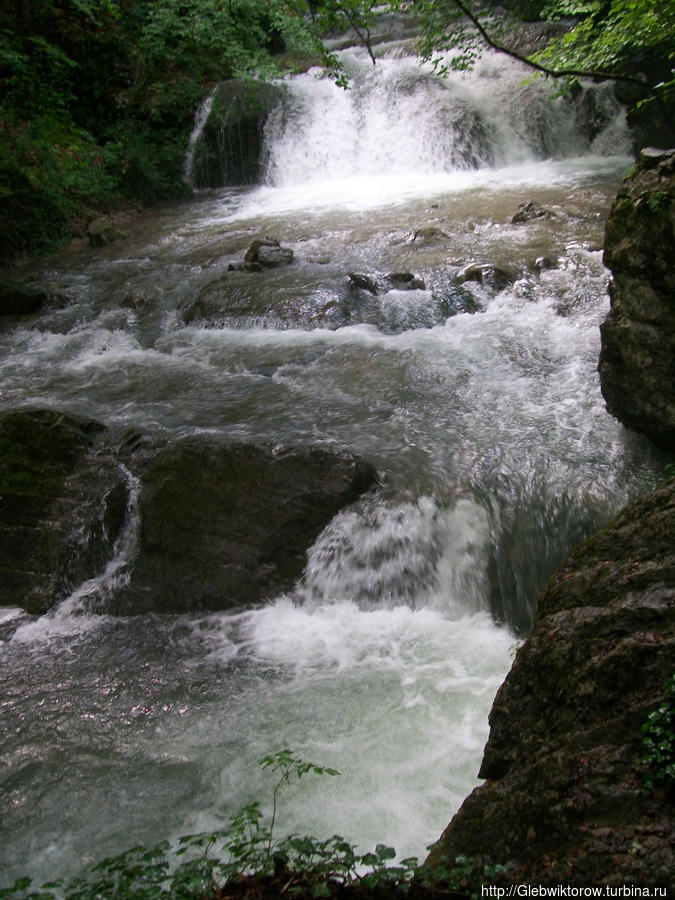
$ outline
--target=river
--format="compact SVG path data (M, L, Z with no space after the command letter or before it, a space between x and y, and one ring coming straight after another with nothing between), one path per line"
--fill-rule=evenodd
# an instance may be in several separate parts
M255 761L287 746L303 758L340 770L339 778L307 777L281 797L281 830L345 835L365 851L382 840L404 855L423 855L475 784L492 700L531 621L538 591L567 550L663 473L660 455L606 413L596 372L600 324L608 310L608 276L601 259L604 219L620 179L631 164L627 129L617 108L593 143L579 133L571 109L542 83L523 84L524 72L509 60L486 56L475 72L441 81L394 44L381 48L376 68L358 49L344 52L353 87L345 93L314 71L291 79L288 101L268 123L265 183L258 187L201 191L191 202L141 215L123 240L99 250L76 246L16 275L65 298L33 319L0 324L0 407L47 406L166 436L212 432L243 441L321 446L358 452L377 466L382 487L336 517L310 550L306 574L294 593L260 607L198 616L117 617L88 611L82 598L98 590L109 571L44 617L29 618L16 609L0 609L1 747L0 884L27 872L39 881L76 873L105 854L222 825L236 808L257 798L269 810L273 780ZM293 265L268 272L232 271L254 239L267 234L294 250ZM534 203L550 213L519 225L510 221L521 203ZM382 286L378 294L349 289L348 274L368 274ZM385 279L389 273L412 273L425 285L405 291ZM117 554L133 554L136 521L130 508L126 541ZM460 280L469 264L485 265L483 280Z

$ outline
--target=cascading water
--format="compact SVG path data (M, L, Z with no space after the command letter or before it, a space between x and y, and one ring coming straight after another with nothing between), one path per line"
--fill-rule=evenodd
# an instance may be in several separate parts
M339 779L304 781L281 801L282 828L325 836L339 831L366 849L383 840L405 854L423 854L475 783L492 699L510 664L515 629L526 630L542 583L566 550L661 474L659 455L606 414L597 381L598 327L609 305L600 251L603 219L629 158L603 156L574 130L572 111L540 85L518 86L524 73L507 60L486 58L476 73L442 82L395 47L384 51L376 69L356 50L345 54L355 85L345 93L312 71L289 83L289 99L268 122L267 185L255 189L210 191L189 206L142 221L135 236L95 254L77 249L23 275L68 299L31 320L0 325L1 407L40 404L96 418L109 426L170 436L209 432L244 441L340 447L359 453L376 464L383 486L336 517L310 550L305 576L294 593L260 608L197 616L111 617L91 596L114 588L134 548L136 487L131 482L127 529L110 567L50 614L35 620L6 609L0 618L2 796L0 863L4 883L27 871L39 880L76 872L105 853L223 824L240 804L270 797L270 784L254 761L284 746L343 773ZM293 265L267 273L230 270L257 235L273 234L296 251ZM349 272L365 272L384 285L388 273L412 272L425 286L368 293L349 287ZM510 221L524 200L543 205L549 214L519 225ZM614 153L624 133L619 117L611 126Z
M266 169L266 182L276 186L294 185L349 177L387 174L455 172L461 170L503 166L529 160L569 156L582 150L583 140L574 128L574 112L563 100L552 101L541 84L522 85L524 73L509 60L492 57L482 60L471 80L456 73L444 79L424 69L396 49L380 57L376 68L360 53L346 58L346 68L353 82L350 91L341 90L314 69L290 84L288 103L279 105L266 124L269 142Z
M190 186L194 187L194 162L196 150L198 142L202 135L205 124L211 111L216 90L214 88L205 98L196 113L193 128L188 141L188 145L183 166L182 175L183 181Z

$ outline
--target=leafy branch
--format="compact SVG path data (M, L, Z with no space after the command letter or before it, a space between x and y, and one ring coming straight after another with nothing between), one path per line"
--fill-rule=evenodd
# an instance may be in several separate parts
M577 20L562 38L550 40L545 49L533 55L523 54L497 38L491 24L481 17L470 0L448 0L438 5L431 0L418 0L413 5L421 19L423 31L422 45L424 58L430 59L435 50L459 48L464 51L452 67L469 69L479 54L475 41L476 35L489 47L522 63L534 71L554 79L579 79L608 80L632 84L648 97L637 105L651 100L656 103L660 117L675 136L675 127L666 102L675 87L675 78L654 85L643 73L632 74L626 69L625 58L632 51L669 43L675 23L673 9L655 14L655 0L642 0L629 4L617 4L618 13L611 4L578 0L551 0L544 10L551 22L575 15ZM473 39L458 20L462 15L474 31Z

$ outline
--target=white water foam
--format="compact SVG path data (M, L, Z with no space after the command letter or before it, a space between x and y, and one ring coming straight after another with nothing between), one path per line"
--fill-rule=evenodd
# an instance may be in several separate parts
M452 620L437 610L407 608L364 610L346 600L309 608L287 598L232 619L221 619L222 651L212 631L208 639L212 661L231 663L233 629L237 634L240 661L248 659L266 667L267 677L237 699L224 720L218 712L208 723L212 742L214 726L225 735L235 727L238 739L246 742L248 760L284 745L294 748L302 758L338 768L342 774L336 779L306 779L282 794L282 830L326 837L334 833L357 837L362 850L371 849L385 836L401 855L424 856L426 847L436 836L476 782L476 761L487 735L487 711L510 663L515 641L507 629L498 628L485 612ZM235 755L217 762L220 791L209 808L181 823L182 831L218 827L226 810L252 799L240 786L252 786L267 808L271 780ZM164 736L185 755L201 754L210 735L188 731Z

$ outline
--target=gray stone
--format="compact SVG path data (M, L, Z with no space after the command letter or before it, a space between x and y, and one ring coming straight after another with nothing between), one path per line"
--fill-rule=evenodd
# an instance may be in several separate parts
M244 257L243 267L251 272L291 264L294 255L292 249L281 246L278 240L268 237L254 240Z
M409 272L402 273L391 273L387 274L386 279L390 287L399 290L424 290L426 286L424 281L420 278Z
M350 290L355 291L365 291L373 295L377 295L380 289L377 278L373 276L362 273L350 272L347 277Z
M495 291L500 291L514 283L517 278L517 272L513 269L502 266L496 266L491 264L481 263L471 263L460 270L457 276L458 283L463 284L469 282L474 282L482 284L489 287Z

